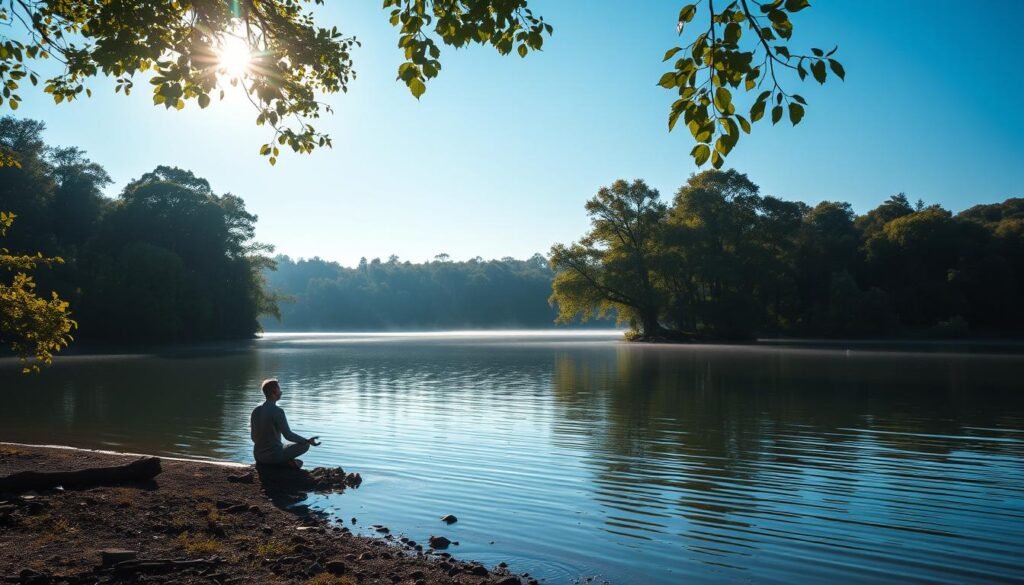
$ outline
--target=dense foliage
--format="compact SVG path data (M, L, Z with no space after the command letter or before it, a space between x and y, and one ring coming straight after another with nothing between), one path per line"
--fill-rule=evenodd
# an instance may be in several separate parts
M281 320L279 324L267 323L267 327L282 327L291 330L346 330L524 328L551 327L556 313L546 302L553 276L543 256L537 255L527 260L506 259L486 261L475 259L463 262L449 261L446 255L440 254L435 261L427 263L400 262L394 255L387 261L363 259L356 268L348 268L321 259L293 260L283 255L276 259L277 270L266 274L270 288L290 301L281 303Z
M257 111L256 124L272 127L271 139L259 151L273 165L283 144L300 153L330 145L331 139L309 123L331 109L317 94L345 92L355 75L350 54L359 41L333 27L320 26L313 8L324 0L252 0L228 2L189 0L155 0L141 4L98 0L21 0L0 5L0 19L11 31L0 30L0 107L19 108L22 83L41 84L58 104L91 94L88 82L101 75L116 79L115 91L131 92L137 75L149 74L154 105L182 110L189 100L204 108L229 85L241 86ZM789 47L794 28L791 16L811 6L807 0L739 0L718 3L701 0L681 7L676 24L681 37L691 23L704 23L689 44L670 48L663 59L675 64L657 83L678 94L667 119L670 132L681 117L697 143L691 153L699 167L709 160L718 169L739 139L771 107L772 123L778 123L785 108L794 126L803 116L806 102L800 95L784 91L780 79L785 72L824 83L829 71L842 79L846 73L831 51L815 48L807 55ZM521 58L540 49L554 28L531 10L527 0L383 0L391 24L397 29L405 60L398 66L397 77L418 100L441 69L439 42L457 48L475 44L490 46L504 56L515 51ZM750 107L749 119L737 113L732 92L760 92ZM56 61L56 74L46 75L37 68L40 60ZM241 72L230 54L242 52Z
M996 204L975 206L955 215L937 205L913 204L901 193L858 218L847 203L824 201L813 206L766 196L742 173L711 170L693 176L678 191L671 207L661 202L658 193L642 182L617 182L586 203L593 227L578 243L553 246L550 261L556 272L551 300L558 305L560 321L599 316L612 309L642 337L745 339L758 335L851 336L932 335L936 336L995 335L1024 332L1024 199L1015 198Z
M72 340L71 333L76 324L70 317L68 303L52 292L49 298L39 296L35 290L36 284L29 272L40 266L50 266L62 262L61 258L49 258L41 255L13 254L6 248L0 247L0 271L4 278L0 282L0 345L4 345L19 355L24 365L23 372L39 371L41 365L49 365L52 361L53 353L61 350ZM0 237L4 236L15 220L14 214L0 211ZM10 275L10 282L5 281Z
M256 216L247 213L240 197L215 194L206 181L178 168L159 167L127 185L116 201L102 196L101 189L111 181L105 171L78 149L47 147L41 139L42 122L0 118L0 150L19 162L19 166L0 168L0 209L16 214L16 223L8 233L5 248L64 258L62 263L36 269L39 290L55 291L70 304L79 326L78 337L118 341L180 341L248 337L258 331L258 314L275 311L274 302L263 292L261 271L273 263L265 254L270 248L252 241Z

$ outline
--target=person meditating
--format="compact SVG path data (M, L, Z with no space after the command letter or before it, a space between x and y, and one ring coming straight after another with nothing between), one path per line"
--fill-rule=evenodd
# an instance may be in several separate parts
M301 468L303 462L296 457L307 452L310 446L319 446L318 437L304 438L291 431L284 412L276 403L283 396L277 379L267 379L262 383L261 388L266 400L254 409L251 415L251 437L254 443L253 453L257 464L280 465ZM284 447L281 440L282 435L293 444Z

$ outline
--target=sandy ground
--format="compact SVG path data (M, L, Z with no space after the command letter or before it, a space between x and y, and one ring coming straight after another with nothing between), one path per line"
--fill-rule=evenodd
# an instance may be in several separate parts
M287 507L310 489L344 489L339 485L326 486L307 475L296 476L250 467L161 458L162 472L154 480L142 483L0 495L0 583L101 583L306 583L317 585L396 583L419 585L438 583L509 585L536 583L531 577L511 575L504 567L488 567L451 558L446 551L385 534L380 538L359 537L303 507ZM134 455L0 443L0 477L23 471L72 471L92 467L120 465L139 459ZM120 556L110 554L104 567L102 551L115 549L130 551Z

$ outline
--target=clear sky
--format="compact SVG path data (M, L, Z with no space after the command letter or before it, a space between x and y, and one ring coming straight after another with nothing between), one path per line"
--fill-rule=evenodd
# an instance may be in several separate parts
M239 194L259 217L257 236L290 256L318 256L351 265L364 256L422 261L444 251L455 259L525 257L579 237L588 227L582 203L617 178L643 178L668 200L696 169L688 154L693 145L685 128L669 135L665 119L674 94L658 87L664 51L678 43L674 20L684 0L530 0L556 29L540 54L502 57L489 48L443 49L443 70L418 103L394 76L402 57L380 0L329 2L320 19L358 37L363 45L354 55L358 76L348 93L327 98L336 111L318 124L334 136L335 147L309 156L286 155L272 168L256 152L268 135L253 123L255 113L238 98L178 112L152 107L147 83L137 82L138 93L126 99L95 82L93 99L57 107L42 94L29 89L18 115L46 120L50 144L79 146L108 169L116 183L108 192L114 197L127 182L159 164L177 165L208 179L216 192ZM810 102L805 119L795 128L762 120L729 157L726 164L748 174L766 194L813 203L824 199L848 201L862 213L898 191L954 210L1024 194L1024 117L1019 101L1024 92L1019 58L1024 46L1017 27L1024 17L1024 0L819 0L795 17L794 48L838 46L847 82L789 82Z

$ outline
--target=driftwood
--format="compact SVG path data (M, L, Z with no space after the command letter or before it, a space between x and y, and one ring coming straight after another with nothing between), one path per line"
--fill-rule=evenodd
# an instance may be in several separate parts
M88 468L83 470L64 472L39 472L27 471L0 478L0 493L18 493L34 490L38 491L55 488L59 486L67 489L86 488L98 486L150 480L161 472L160 458L146 457L122 466Z
M166 559L136 560L129 560L118 563L113 566L113 571L120 574L129 573L152 572L167 572L193 568L213 566L220 564L223 560L216 556L208 559L182 560Z

